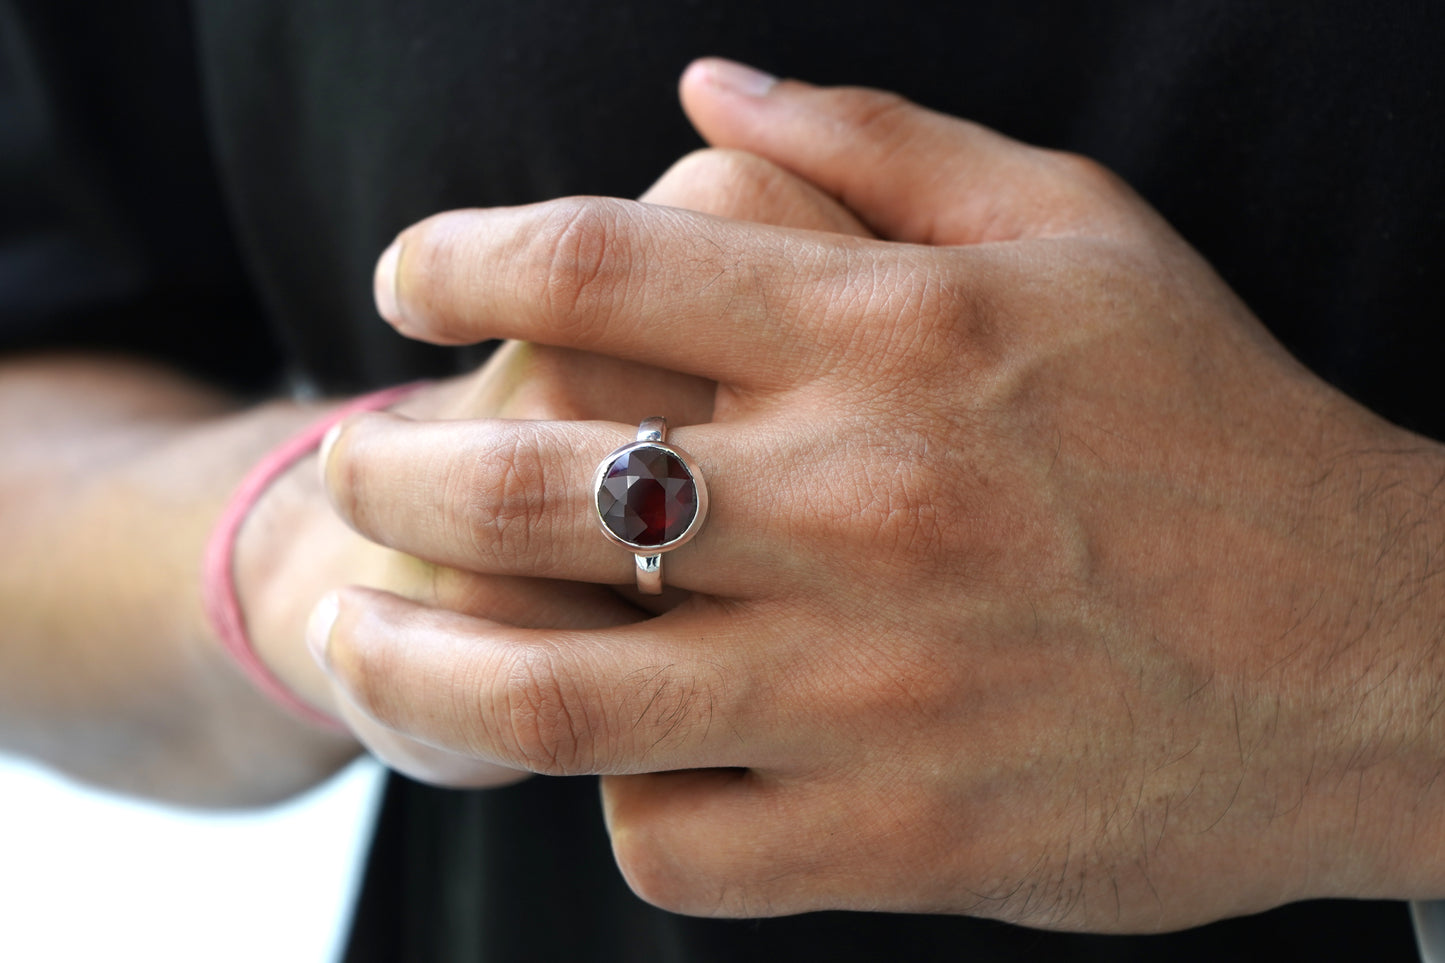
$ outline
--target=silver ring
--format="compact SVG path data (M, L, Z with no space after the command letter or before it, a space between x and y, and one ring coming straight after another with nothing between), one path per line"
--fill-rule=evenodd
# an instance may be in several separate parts
M708 493L701 471L689 453L666 442L667 423L663 417L650 417L640 423L634 442L621 446L603 459L594 476L594 506L599 524L607 537L635 554L637 588L644 594L660 594L663 587L661 555L692 540L701 527L708 511Z

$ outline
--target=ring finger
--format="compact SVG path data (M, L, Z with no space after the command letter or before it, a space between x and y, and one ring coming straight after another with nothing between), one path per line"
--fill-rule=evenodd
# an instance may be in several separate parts
M541 422L521 421L413 422L393 415L377 414L350 418L323 452L323 476L331 499L341 517L368 539L429 561L475 572L622 584L635 580L636 556L605 536L598 515L595 474L601 461L636 437L636 428L601 422ZM714 426L688 427L668 435L668 443L692 452L708 495L694 495L693 504L706 509L697 537L664 554L667 585L727 597L762 597L786 583L788 560L784 541L770 536L774 519L781 521L783 492L746 467L767 454L765 442L734 423L725 432ZM627 511L645 516L659 539L669 541L688 524L686 479L661 486L629 485Z

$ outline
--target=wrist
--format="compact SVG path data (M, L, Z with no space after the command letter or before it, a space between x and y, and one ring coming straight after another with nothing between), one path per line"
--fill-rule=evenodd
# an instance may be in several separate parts
M1389 425L1382 432L1377 423L1364 441L1333 461L1331 489L1339 540L1353 573L1321 628L1316 686L1330 701L1321 740L1335 748L1330 769L1317 774L1322 793L1329 797L1330 834L1345 843L1336 850L1344 858L1330 869L1349 881L1329 895L1393 898L1438 898L1445 895L1445 780L1439 779L1445 757L1445 650L1437 643L1445 620L1445 580L1438 577L1445 554L1445 447Z
M332 701L329 684L298 642L303 639L306 614L327 590L363 579L359 566L374 554L335 517L323 495L316 467L316 452L327 432L352 412L385 408L414 392L416 385L403 385L366 395L331 409L271 450L251 468L220 515L207 546L203 583L207 615L219 644L258 691L286 712L320 728L346 732Z

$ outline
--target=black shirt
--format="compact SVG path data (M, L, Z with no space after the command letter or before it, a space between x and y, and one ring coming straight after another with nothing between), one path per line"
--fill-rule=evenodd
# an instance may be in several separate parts
M0 0L0 338L7 347L109 347L166 359L223 383L259 391L292 375L338 392L470 367L477 355L407 343L375 318L369 280L375 256L404 225L441 209L526 202L575 192L634 196L696 141L675 104L675 78L692 57L718 53L815 82L877 85L1031 142L1088 153L1118 171L1203 252L1284 343L1315 371L1393 421L1445 438L1437 368L1442 346L1437 270L1445 253L1445 74L1437 55L1445 14L1437 4L1338 2L1286 6L1247 0L937 2L617 0L604 5L538 0L145 0L123 5L56 0ZM610 861L592 780L539 780L486 794L431 790L397 779L390 788L353 940L352 959L1167 959L1414 958L1403 908L1386 904L1311 904L1176 936L1135 939L1043 934L964 919L828 914L759 922L695 921L655 911L629 895Z

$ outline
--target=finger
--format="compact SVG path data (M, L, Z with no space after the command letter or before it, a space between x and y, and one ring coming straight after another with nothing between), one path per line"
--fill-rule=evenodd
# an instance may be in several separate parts
M406 586L401 596L428 606L481 617L503 624L536 628L599 628L623 625L636 621L641 613L604 587L578 583L494 576L480 577L454 569L430 564L398 553L389 553L393 571L375 586ZM489 788L513 783L531 774L479 760L472 756L427 745L387 728L358 709L341 689L333 685L333 705L351 730L373 755L391 768L421 782L456 788Z
M481 376L457 381L460 398L436 398L436 392L409 402L416 410L397 409L414 417L431 418L451 409L487 412L496 417L565 420L608 420L633 424L660 410L682 425L711 421L715 383L654 367L564 348L511 340L494 352ZM709 149L693 152L675 163L641 198L646 202L769 224L865 236L867 231L850 212L816 187L764 159L744 152Z
M762 898L743 899L739 884L744 861L766 865L770 874L776 873L776 856L786 851L768 832L786 826L788 836L796 836L796 824L778 812L789 802L785 793L750 770L708 770L604 777L601 785L604 817L618 867L633 892L647 902L671 912L697 916L763 918L771 915Z
M683 75L679 91L686 112L703 137L715 146L752 151L800 175L843 202L880 236L923 244L963 244L1054 236L1123 227L1137 203L1119 204L1134 195L1102 167L1078 156L1031 147L981 126L924 109L888 92L853 88L821 88L795 81L778 81L730 61L708 59L694 62Z
M398 555L398 563L410 569L399 581L411 589L401 597L432 607L475 616L512 626L591 629L635 623L642 613L606 588L578 583L496 576L482 577ZM512 784L530 775L525 771L479 760L474 756L428 745L386 727L361 711L339 687L333 685L333 704L341 718L368 750L388 767L421 782L453 788L491 788Z
M700 149L680 159L640 198L643 202L676 207L714 215L786 227L825 231L863 237L871 236L864 225L846 208L813 185L769 161L754 154L734 150Z
M565 420L607 420L633 424L661 410L680 425L711 421L715 383L663 369L565 348L513 341L499 349L487 365L504 373L503 377L472 379L484 396L472 400L471 410L494 412L496 417ZM867 237L867 231L849 211L816 187L764 159L744 152L709 149L692 152L674 164L640 199L644 202L761 223Z
M610 452L635 439L635 428L607 423L563 423L484 420L461 422L411 422L393 415L371 414L346 420L324 449L322 471L327 491L340 517L368 539L437 564L474 572L623 585L635 581L635 556L603 535L596 516L594 471ZM711 504L698 537L665 555L664 569L667 585L733 597L755 597L778 591L788 580L777 560L762 555L773 542L766 534L782 506L768 503L767 486L740 484L730 465L748 465L756 455L749 433L699 427L670 432L668 441L686 449L694 443ZM748 532L748 538L728 538L729 529Z
M312 650L351 703L382 726L425 744L507 767L555 775L595 772L630 772L741 765L770 758L773 752L760 729L753 676L732 664L732 651L711 649L697 625L702 609L692 606L637 625L594 632L514 629L448 611L423 607L389 594L349 588L328 597L311 627Z
M887 860L857 859L859 842L873 838L878 816L894 825L877 827L884 838L896 839L902 814L871 811L853 792L851 805L839 806L836 788L825 779L802 781L752 770L707 770L603 777L602 786L604 813L617 864L633 890L643 899L669 911L698 916L760 918L824 909L880 910L890 908L887 897L859 904L858 866L876 866L883 876ZM895 878L867 891L885 892L903 907L907 884Z
M524 770L511 769L468 756L427 745L401 735L381 725L363 713L347 699L343 693L334 701L340 716L356 737L369 752L389 768L420 782L451 788L466 789L494 788L519 782L532 774Z
M903 262L898 251L878 242L765 226L614 199L573 198L520 208L451 212L427 220L405 231L378 265L379 309L404 335L452 345L502 336L576 348L669 368L748 388L786 388L827 367L860 326L882 316L914 311L936 295L939 281L924 253Z
M662 411L680 425L711 421L716 384L712 382L667 370L587 352L511 340L494 352L483 377L468 380L469 393L452 409L501 418L560 420L603 420L633 424Z
M455 567L430 563L394 552L400 561L396 564L410 569L400 577L381 580L360 580L356 584L387 590L424 605L460 612L508 625L538 628L565 628L586 629L628 624L645 615L605 586L577 582L498 575L481 576Z
M565 420L604 420L634 424L660 410L681 425L711 421L715 383L646 365L564 348L511 340L494 353L482 377L466 381L476 394L460 403L464 409L492 413L493 417ZM868 232L850 212L816 187L764 159L744 152L709 149L692 152L674 164L641 198L645 202L762 223L863 236Z

